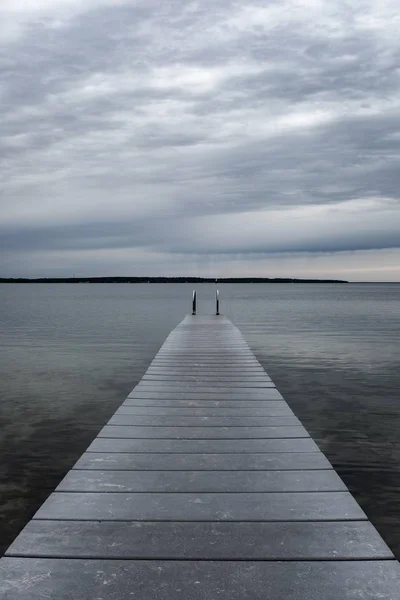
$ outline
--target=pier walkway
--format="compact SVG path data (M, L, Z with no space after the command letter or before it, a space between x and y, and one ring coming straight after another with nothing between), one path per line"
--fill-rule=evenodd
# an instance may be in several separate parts
M217 600L400 600L400 565L322 453L286 403L245 342L239 330L225 317L189 316L169 336L138 385L10 547L0 564L0 600Z

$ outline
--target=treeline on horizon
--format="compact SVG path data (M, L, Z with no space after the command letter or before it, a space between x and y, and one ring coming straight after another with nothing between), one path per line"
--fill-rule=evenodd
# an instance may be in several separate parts
M0 283L348 283L348 281L331 279L310 279L288 278L241 277L224 278L183 277L77 277L61 278L0 278Z

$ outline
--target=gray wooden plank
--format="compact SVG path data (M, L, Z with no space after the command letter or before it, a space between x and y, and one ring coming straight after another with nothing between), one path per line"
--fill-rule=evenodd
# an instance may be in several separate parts
M75 465L74 469L103 470L192 470L203 470L207 471L218 470L256 470L311 470L332 469L332 466L324 455L320 452L273 453L245 454L206 454L134 453L119 453L85 452Z
M206 333L201 332L197 326L191 329L186 329L186 330L178 325L167 337L164 342L163 346L170 346L172 347L177 344L181 347L183 345L189 345L191 342L195 344L204 344L214 340L217 344L222 344L226 341L234 343L234 344L248 347L247 343L241 334L238 329L234 329L233 323L229 331L228 329L220 332L216 329Z
M266 408L250 408L244 407L240 408L224 407L218 407L200 408L184 406L178 407L141 406L133 405L125 405L125 403L115 412L114 417L121 415L141 416L149 418L165 416L166 417L187 417L200 418L204 417L213 418L245 418L249 419L262 418L285 418L294 416L292 411L286 404L279 402L275 403L269 402Z
M244 383L248 382L255 383L271 383L271 379L265 375L259 374L243 374L241 377L235 376L228 372L217 375L206 373L184 373L171 368L171 373L168 375L161 373L153 373L146 372L143 376L142 381L155 382L164 381L167 383L172 384L176 382L181 382L186 384L191 383L203 386L212 386L216 383Z
M266 409L264 410L274 409L279 406L289 408L286 402L281 399L274 400L272 399L260 399L256 400L246 399L220 399L192 399L158 398L128 397L121 406L122 407L182 408L213 409L233 409L237 410L245 408L249 410L256 409Z
M172 345L177 342L184 344L192 340L199 344L215 340L217 343L222 343L226 340L239 344L248 345L238 329L230 322L230 327L219 331L215 324L211 330L204 332L197 325L192 328L186 328L179 325L168 335L164 342L164 345Z
M176 344L178 347L187 346L192 346L208 344L211 342L215 342L215 344L222 345L225 343L248 347L247 343L238 329L229 328L218 331L217 329L211 330L202 335L197 326L192 329L184 329L179 326L165 339L163 346L168 347L174 347Z
M205 336L203 339L196 334L194 329L186 334L182 332L175 336L166 338L159 351L166 349L172 353L175 349L179 352L185 349L190 349L194 351L207 351L214 352L219 349L227 347L228 350L233 351L237 348L248 350L249 346L240 335L232 335L225 331L219 336Z
M232 364L232 361L242 364L253 364L260 365L259 361L252 352L245 354L243 352L231 353L229 352L229 348L223 350L219 350L217 353L207 352L203 352L202 354L198 354L186 352L178 354L177 353L173 354L170 352L162 352L161 349L155 357L154 357L152 362L169 362L172 360L182 362L182 364L193 364L197 363L208 364L212 363L213 365L224 364L228 365Z
M214 343L212 347L229 345L230 348L237 347L246 349L249 347L242 335L238 332L232 332L225 331L218 335L198 335L198 329L193 329L187 332L178 329L175 330L174 334L167 337L164 342L162 348L167 348L172 349L177 348L179 349L187 347L196 349L206 347L210 347L210 343Z
M244 341L244 339L241 335L239 329L228 319L226 319L226 323L227 327L220 328L217 324L213 323L211 328L207 329L199 328L198 323L194 323L189 327L181 323L176 327L166 339L166 343L174 339L184 339L189 333L191 339L201 340L202 338L207 339L213 339L217 338L224 339L229 337L231 339L236 339Z
M232 328L218 331L217 329L202 333L197 326L191 329L186 329L182 328L178 325L165 340L163 346L168 347L173 347L177 344L179 347L193 345L191 346L203 345L212 341L218 344L231 343L240 346L248 347L247 343L238 329Z
M179 352L175 352L160 350L157 356L160 359L168 357L168 360L185 361L186 363L204 360L212 361L213 360L217 363L224 363L226 364L232 361L236 361L242 363L247 361L254 364L257 361L251 351L229 351L229 347L223 349L214 351L206 350L203 352L196 352L189 349Z
M163 399L167 400L172 399L194 400L198 399L209 400L283 400L283 398L276 388L255 388L251 390L247 389L240 391L233 390L229 392L225 390L214 392L208 390L204 392L199 390L182 392L176 391L168 391L160 389L156 391L147 391L135 388L129 395L128 398L144 398Z
M197 336L195 331L189 331L185 334L166 339L160 348L159 353L164 351L169 353L180 352L187 350L195 352L205 352L218 353L221 349L225 349L230 352L234 352L236 349L249 352L250 348L239 332L238 336L231 336L227 331L221 332L221 336L207 336L203 339Z
M240 387L247 387L250 382L250 384L261 383L271 383L271 379L264 375L243 375L239 377L226 376L222 375L212 377L207 373L195 375L183 374L177 373L175 374L171 372L169 375L161 374L149 374L147 373L142 377L141 382L145 383L150 382L156 383L160 382L168 384L175 384L175 382L179 382L183 384L191 383L200 386L204 385L209 386L231 384L227 387L235 387L236 383Z
M167 492L176 493L189 492L193 493L220 492L293 492L328 491L336 492L348 489L334 470L287 471L125 471L71 470L55 490L59 492Z
M203 439L210 440L235 439L233 440L246 439L289 438L306 438L310 436L303 426L279 427L208 427L152 427L119 426L107 425L98 433L98 438L168 439L195 440Z
M198 354L200 359L206 361L210 361L210 357L214 358L220 362L224 362L226 360L226 356L234 356L238 359L242 357L247 360L258 361L257 358L249 347L239 348L236 349L231 346L232 343L228 338L224 344L218 344L215 340L211 340L204 344L205 347L198 352L194 347L186 346L185 349L183 345L176 344L176 350L168 349L163 345L153 359L154 360L169 360L178 356L187 361Z
M215 353L218 358L223 359L225 352L231 354L243 354L255 360L258 360L248 345L238 345L236 341L224 334L220 340L210 338L201 343L199 340L195 340L192 333L185 339L177 340L169 347L165 342L160 348L154 358L158 358L161 356L170 357L176 354L181 354L185 355L185 351L195 354L198 352L204 355L205 360L211 355ZM192 345L186 342L192 337Z
M159 369L153 368L145 372L144 377L155 379L165 379L169 381L181 378L192 380L203 379L207 378L208 382L219 380L224 380L237 381L251 379L272 381L270 377L265 375L261 370L243 370L239 368L234 371L226 369L217 371L217 370L210 372L208 369L196 370L183 369L172 366L168 368L169 373L164 373Z
M266 372L261 365L248 366L242 365L239 370L231 365L226 366L222 365L215 366L214 364L207 365L207 373L213 376L217 376L221 374L228 374L237 377L241 377L243 372L245 375L262 374L266 373ZM163 367L159 365L150 365L145 373L156 373L163 375L171 372L171 367L176 372L177 372L189 375L195 375L199 373L204 373L204 367L193 367L189 365L182 366L178 365L173 366L169 365Z
M223 368L229 368L236 367L239 369L244 368L252 369L250 368L262 366L256 358L250 359L244 358L240 359L236 358L222 358L218 360L214 358L207 360L205 358L199 359L184 359L183 357L175 358L172 357L168 359L164 358L162 359L157 357L153 359L150 365L152 367L170 367L185 368L183 367L192 368L207 368L209 367L215 369L218 367Z
M200 384L200 383L180 381L168 381L164 380L158 381L146 380L142 379L135 388L136 391L142 390L146 391L159 390L184 392L187 391L193 391L211 393L219 392L226 390L228 393L232 390L236 390L241 391L247 389L261 389L261 390L276 387L269 381L258 382L246 381L234 382L230 381L226 382L214 382Z
M242 379L253 378L263 378L267 377L269 381L271 378L265 375L261 369L226 369L228 368L211 370L202 368L200 369L179 368L175 366L171 366L165 369L168 373L164 372L164 369L157 368L155 367L147 369L144 376L149 376L161 378L164 377L166 378L187 377L195 379L202 377L207 377L209 381L222 378L224 379L228 378L235 381Z
M196 335L195 329L185 334L166 339L160 349L160 353L165 350L171 353L175 351L179 352L183 349L186 349L200 352L210 350L210 352L218 351L221 349L226 349L229 351L233 351L236 349L242 349L248 351L249 347L240 332L237 336L230 335L227 331L221 332L221 336L207 336L202 339Z
M213 324L213 328L208 331L203 331L197 326L190 328L178 326L169 334L165 340L164 344L172 344L176 341L195 340L200 343L204 340L205 341L214 340L222 342L225 340L236 340L236 343L247 344L244 338L241 334L238 328L233 325L233 323L228 320L229 330L228 328L220 330Z
M222 366L214 366L215 370L208 373L210 367L206 366L198 367L194 369L174 363L161 367L169 370L169 375L160 371L160 367L155 366L145 372L144 375L159 376L165 376L166 381L176 377L203 377L208 376L210 383L223 378L229 378L235 381L250 379L260 377L264 377L262 371L251 368L246 369L241 365L234 365L229 369ZM273 380L267 375L269 383ZM233 374L232 368L236 370L236 375Z
M239 379L243 377L255 377L266 376L271 379L261 367L242 367L239 369L231 366L227 367L222 366L218 367L197 368L193 368L189 366L182 367L178 365L170 366L167 367L151 366L146 370L146 375L170 376L172 375L189 376L193 377L206 375L211 378L228 377Z
M349 492L237 493L93 493L56 492L51 494L34 516L33 519L89 520L188 521L289 521L364 520L366 516Z
M247 597L253 600L287 600L292 598L298 600L353 600L357 598L364 600L398 600L400 580L400 565L395 561L300 561L296 562L240 561L165 561L90 560L5 558L0 563L1 572L0 593L2 600L56 600L123 600L132 592L141 600L174 599L179 595L182 599L209 600L242 600Z
M108 425L124 426L161 427L171 427L175 426L184 427L229 427L233 428L238 427L258 427L262 428L266 426L275 427L300 426L300 422L296 417L292 416L277 417L271 416L260 416L248 417L242 416L234 417L190 416L179 416L175 415L165 416L143 416L132 414L127 414L118 412L109 420Z
M163 345L153 359L170 359L178 356L186 360L194 356L199 356L205 360L212 358L216 358L221 361L225 360L226 356L234 356L238 358L242 357L251 360L258 360L252 351L248 346L241 346L227 340L226 343L219 343L214 340L211 340L201 345L196 344L196 347L181 342L177 343L170 347Z
M237 329L229 319L223 315L201 315L186 315L182 321L179 326L188 330L193 327L199 324L206 325L211 325L214 331L218 329L222 329L226 326L228 326L232 329Z
M312 438L273 439L224 440L206 440L134 439L118 439L96 438L88 448L88 452L128 452L195 453L225 453L229 453L292 452L307 452L320 451Z
M259 364L253 353L250 350L246 351L240 350L234 351L230 351L229 348L222 348L213 352L208 349L203 352L197 352L193 351L188 348L179 352L175 352L160 350L157 356L157 360L173 360L177 362L181 361L187 364L199 361L203 361L214 362L214 364L225 364L229 365L233 361L243 363Z
M366 521L252 523L248 522L121 522L35 521L29 523L7 552L6 556L97 558L200 560L352 560L391 559L393 555L374 527Z
M221 352L226 352L254 356L249 347L246 343L229 339L229 338L219 341L215 339L210 339L202 341L193 339L191 335L190 338L179 340L172 342L165 342L158 353L159 357L164 354L171 356L178 354L185 355L186 352L193 354L203 354L207 356L214 355L220 356Z
M181 359L187 362L189 362L194 359L211 362L214 358L217 363L220 362L222 363L227 361L227 358L233 358L237 360L246 360L252 362L258 362L258 360L249 348L245 350L241 349L231 349L229 342L212 350L211 347L215 347L215 343L211 341L204 350L198 351L190 347L178 349L175 351L169 350L162 347L153 359L154 360L164 360Z
M206 348L203 350L196 350L189 347L187 348L181 348L175 352L163 348L158 352L157 357L161 358L165 357L177 359L181 358L187 361L191 359L200 359L205 358L209 360L213 358L217 359L221 362L225 362L228 358L235 358L238 360L246 360L254 361L254 355L249 348L248 350L230 348L228 344L226 346L219 348Z
M182 493L178 494L158 493L94 493L54 492L44 503L33 518L37 519L94 520L118 521L125 520L150 521L305 521L364 520L366 516L349 492L294 492L289 494L272 492L264 493L225 493L221 494L201 493Z
M238 360L242 359L252 361L258 360L250 348L243 346L239 347L234 345L228 340L223 344L219 344L212 340L201 347L196 347L192 345L177 344L173 347L169 348L162 346L154 359L163 360L161 359L169 360L178 358L187 361L194 359L206 360L215 359L219 362L223 362L230 357Z

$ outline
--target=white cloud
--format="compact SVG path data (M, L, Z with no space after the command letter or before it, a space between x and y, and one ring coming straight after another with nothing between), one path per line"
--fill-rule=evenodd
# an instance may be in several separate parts
M386 235L389 240L400 242L400 203L391 198L360 198L330 205L305 206L283 210L277 209L217 215L211 219L206 216L190 220L185 228L186 236L182 243L187 251L189 246L188 239L197 240L192 242L193 252L210 250L210 253L265 253L290 251L294 252L311 250L323 252L338 249L351 248L353 243L356 249L363 245L379 247Z
M63 27L72 19L89 11L100 8L104 6L116 7L130 2L127 0L1 0L0 9L0 43L9 43L16 42L26 31L31 25L40 24L51 29L58 29Z
M158 263L179 270L179 263L194 268L218 252L225 270L249 272L254 266L278 260L270 255L295 256L294 252L323 254L326 268L326 251L338 253L374 249L378 258L385 247L399 247L399 85L397 27L397 2L295 0L268 3L257 1L156 2L152 0L3 0L0 6L4 52L0 109L4 117L0 126L2 209L0 215L1 233L16 255L34 250L37 261L67 265L72 245L80 248L85 266L93 260L92 247L109 257L115 267L126 264L119 247L132 251L132 260L156 270ZM302 273L311 260L296 255L292 262ZM90 240L82 239L81 228L90 228Z

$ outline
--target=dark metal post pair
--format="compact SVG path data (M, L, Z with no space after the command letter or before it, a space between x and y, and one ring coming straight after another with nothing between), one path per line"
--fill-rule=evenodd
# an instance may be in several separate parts
M192 301L192 315L196 315L197 307L197 297L195 289L193 292ZM219 306L220 305L219 298L219 290L216 290L216 315L220 315Z
M194 289L192 299L192 315L196 315L197 303L196 291Z

